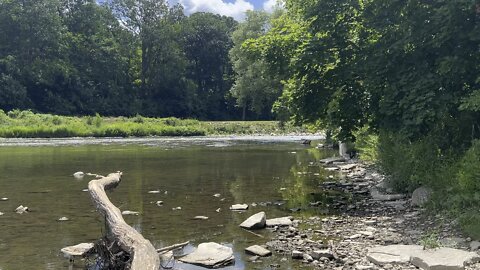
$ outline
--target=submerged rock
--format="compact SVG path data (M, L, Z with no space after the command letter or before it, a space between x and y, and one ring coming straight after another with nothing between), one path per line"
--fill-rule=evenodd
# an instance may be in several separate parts
M260 212L251 216L239 225L241 227L247 229L261 229L265 228L266 224L266 216L265 212Z
M0 201L8 201L8 198L4 197L2 198L0 198Z
M247 247L245 250L247 253L255 255L262 257L264 257L272 255L272 252L265 248L261 246L257 245L252 245L254 246Z
M160 192L160 190L152 190L147 192L150 194L159 194Z
M233 250L229 247L212 242L200 244L197 249L193 252L179 259L182 262L201 266L209 268L217 268L233 264L235 259L233 255Z
M162 206L164 202L162 201L157 201L154 203L158 206Z
M75 178L80 179L84 177L85 175L85 173L80 171L79 172L75 172L73 175Z
M196 216L192 219L197 220L205 220L210 219L206 216Z
M94 245L93 243L82 243L77 245L65 247L61 249L61 251L64 255L65 257L70 258L77 256L81 257L86 255L89 251L93 249Z
M59 221L69 221L69 218L66 217L62 217L57 220Z
M0 216L4 215L4 213L2 212L0 212Z

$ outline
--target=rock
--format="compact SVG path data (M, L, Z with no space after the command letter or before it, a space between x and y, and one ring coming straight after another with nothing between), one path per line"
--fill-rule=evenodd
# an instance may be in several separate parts
M378 189L374 188L371 188L370 191L371 196L374 200L383 201L388 201L399 200L404 198L404 195L402 194L384 194L380 193Z
M80 179L84 177L85 175L85 173L80 171L79 172L75 172L73 175L75 178Z
M449 238L444 238L439 240L441 246L446 247L455 248L460 247L467 246L466 240L462 238L458 237L447 237Z
M428 202L430 198L432 193L432 189L425 187L416 188L412 195L411 201L411 205L417 207L422 207L426 203Z
M124 211L122 211L122 215L139 215L139 212L126 210Z
M234 204L236 205L232 205L230 208L230 210L237 211L242 211L247 210L249 206L247 205L249 204Z
M208 217L204 216L196 216L192 219L197 220L205 220L210 219Z
M303 254L303 259L308 262L312 262L315 260L312 258L313 257L307 254Z
M358 164L347 164L345 165L341 165L339 166L340 170L345 171L351 170L356 167L357 167Z
M69 221L69 218L66 217L62 217L57 220L59 221Z
M260 212L251 216L246 220L240 224L240 227L247 229L261 229L265 228L266 224L266 216L265 212Z
M266 222L266 226L270 227L281 226L292 226L293 224L291 217L281 217L279 218L267 219Z
M322 249L324 250L314 250L310 255L316 260L318 260L322 258L333 259L334 257L334 256L331 250L327 249Z
M164 202L162 201L157 201L154 203L158 206L162 206Z
M160 190L152 190L147 192L150 194L159 194L160 192Z
M303 252L297 250L293 250L292 253L292 259L303 259Z
M181 210L182 210L182 207L175 207L171 209L174 211Z
M64 256L68 258L77 257L75 256L81 257L85 256L88 252L94 248L94 244L92 243L82 243L77 245L65 247L61 249L61 251L64 255Z
M217 193L218 194L215 194L212 196L217 198L221 196L221 194Z
M412 254L423 250L423 247L419 245L391 245L387 246L381 246L373 248L368 251L367 258L369 261L380 266L385 264L392 263L401 263L405 264L409 262Z
M229 247L212 242L200 244L197 249L193 252L179 259L182 262L201 266L209 268L217 268L229 265L234 262L233 250Z
M474 241L470 242L470 250L472 251L476 251L480 249L480 242L478 241Z
M215 210L217 211L215 212L219 213L221 210L221 208L219 208Z
M457 270L464 269L464 266L470 263L474 263L480 261L480 256L476 253L450 248L441 248L429 250L424 250L422 246L416 245L392 245L388 246L382 246L373 248L368 252L367 257L369 261L378 265L383 265L393 263L410 263L420 268L427 270Z
M2 212L0 212L0 216L4 215L4 213Z
M344 162L345 160L345 158L341 157L332 157L328 158L319 160L319 162L327 164L330 164L334 162Z
M19 206L15 209L15 211L16 213L21 214L25 213L29 211L28 207L21 205Z
M421 252L413 253L410 260L411 264L423 269L430 270L461 270L465 269L465 265L470 263L474 263L480 261L480 257L477 253L473 252L469 252L457 249L449 248L438 248L440 249L426 250L421 250Z
M167 251L169 252L159 253L160 260L165 269L168 269L169 265L170 264L172 263L174 256L173 251Z
M4 197L2 198L0 198L0 201L8 201L8 198Z
M261 246L257 245L253 245L245 249L246 252L250 254L256 255L262 257L264 257L272 255L272 252L265 248Z

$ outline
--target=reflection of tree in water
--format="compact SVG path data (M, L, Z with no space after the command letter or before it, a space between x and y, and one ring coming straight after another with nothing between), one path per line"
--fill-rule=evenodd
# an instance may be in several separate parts
M309 150L296 153L297 162L291 167L289 176L283 180L284 189L282 192L283 199L287 201L287 207L292 210L309 210L319 213L326 214L329 212L328 205L334 202L334 200L343 194L339 192L324 190L320 187L321 182L328 181L330 175L337 177L335 173L326 171L319 163L319 160L334 155L332 150L310 148ZM335 181L333 179L329 181Z

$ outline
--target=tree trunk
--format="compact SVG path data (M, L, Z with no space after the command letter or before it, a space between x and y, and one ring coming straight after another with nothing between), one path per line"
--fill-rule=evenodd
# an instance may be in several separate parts
M339 155L345 158L349 159L351 157L347 154L348 150L347 143L339 141Z
M122 172L118 172L116 173L112 173L105 177L95 180L90 181L88 185L89 192L97 208L104 217L109 231L107 237L118 244L124 251L130 254L131 262L130 270L158 270L160 266L160 260L158 255L154 246L139 233L125 222L119 209L111 203L105 191L116 187L120 182Z

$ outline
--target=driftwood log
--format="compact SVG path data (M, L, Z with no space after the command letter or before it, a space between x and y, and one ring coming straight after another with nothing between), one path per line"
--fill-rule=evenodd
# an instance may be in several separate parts
M125 222L120 211L109 199L105 191L116 187L120 182L122 174L120 171L116 173L112 173L105 177L90 181L88 185L89 192L97 209L105 218L108 231L107 238L117 243L119 247L130 255L131 261L129 269L134 270L158 270L160 267L160 260L157 252L153 245L134 229Z

